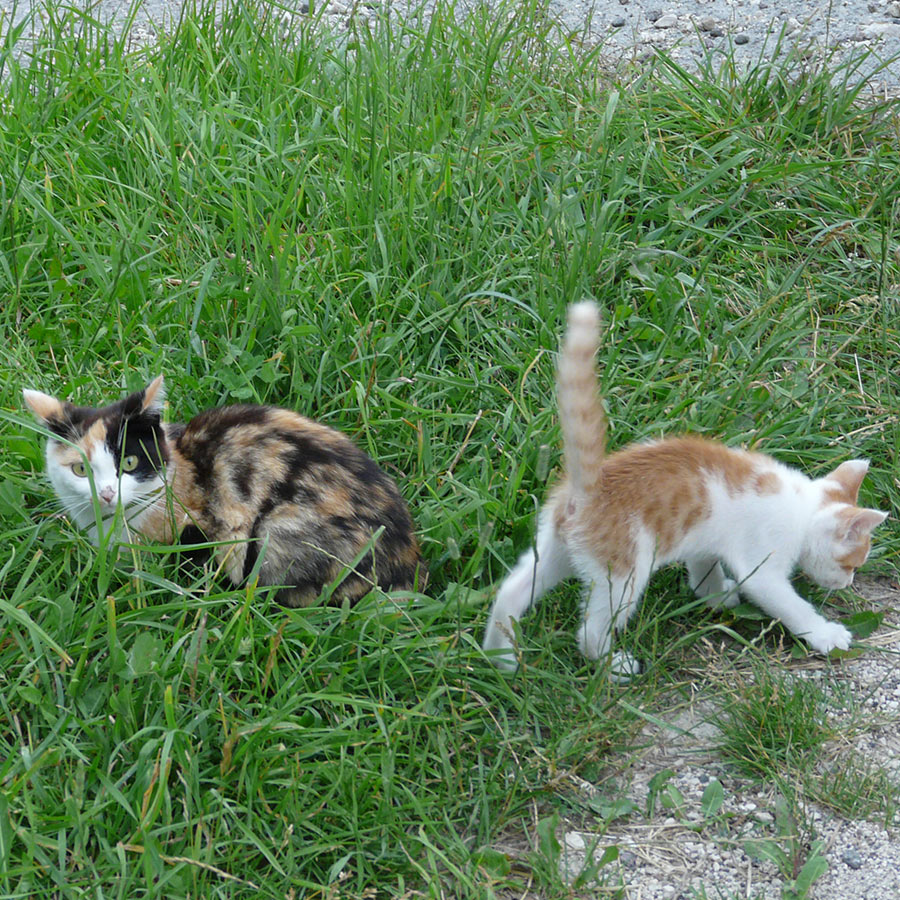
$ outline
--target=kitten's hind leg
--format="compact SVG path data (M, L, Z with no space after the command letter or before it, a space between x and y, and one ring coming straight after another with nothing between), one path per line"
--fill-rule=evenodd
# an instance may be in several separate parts
M731 579L726 577L719 561L712 556L687 561L687 566L689 582L697 597L706 599L707 604L713 608L725 607L732 608L739 603L739 598L736 583Z
M595 661L609 653L613 630L621 630L636 608L647 580L646 575L638 579L634 571L625 577L615 576L610 573L603 574L596 572L589 584L589 592L586 603L584 620L579 632L579 646L584 656ZM610 663L610 679L624 684L641 671L640 661L625 651L618 651L612 655Z
M541 596L561 581L575 574L567 549L559 538L549 515L543 515L540 522L535 547L524 553L500 586L488 622L482 646L487 651L506 651L491 656L492 660L498 667L514 673L518 665L514 651L514 622L518 621Z

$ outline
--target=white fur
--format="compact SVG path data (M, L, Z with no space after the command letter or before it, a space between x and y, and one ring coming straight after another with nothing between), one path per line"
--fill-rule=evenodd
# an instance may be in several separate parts
M633 567L626 577L613 578L604 560L597 560L586 547L573 546L554 526L552 514L545 508L541 513L535 547L525 552L499 588L484 637L484 648L499 667L512 672L517 668L514 625L541 596L563 579L576 574L587 586L584 620L578 635L580 650L591 660L608 655L612 632L622 628L637 607L651 574L663 565L677 561L686 563L691 587L712 605L735 606L740 592L822 654L849 647L852 635L843 625L827 621L791 586L790 577L797 567L825 589L846 588L854 577L838 565L842 539L852 549L850 539L841 537L836 514L847 505L825 502L828 477L813 481L771 459L771 470L780 481L780 491L762 495L751 491L731 495L722 481L711 476L707 483L710 500L710 514L688 531L667 556L658 555L654 535L639 521L633 522L631 535L637 548ZM625 679L637 671L637 662L626 654L614 654L611 669L614 678Z
M60 441L50 438L46 448L47 473L56 492L66 510L76 524L87 532L91 541L96 545L100 543L97 514L99 515L104 537L108 536L111 528L117 524L115 539L124 539L130 526L140 531L140 523L144 515L158 501L163 502L164 481L162 476L146 481L140 481L127 472L119 473L115 458L106 444L94 447L90 460L82 456L83 462L90 467L90 476L77 476L70 465L62 464L59 458ZM117 518L116 513L120 505L123 515Z

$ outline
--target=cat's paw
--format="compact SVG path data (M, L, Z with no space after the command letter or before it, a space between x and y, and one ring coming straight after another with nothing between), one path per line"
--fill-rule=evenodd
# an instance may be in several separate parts
M852 634L846 627L838 623L830 622L824 622L804 635L804 639L811 648L821 654L826 655L834 649L848 650L852 639Z
M623 684L629 682L634 677L640 674L641 670L641 665L640 661L627 652L621 651L617 651L612 656L610 667L610 679L615 683Z

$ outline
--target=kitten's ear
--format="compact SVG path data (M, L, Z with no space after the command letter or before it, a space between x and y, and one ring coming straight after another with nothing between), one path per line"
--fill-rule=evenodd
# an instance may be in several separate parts
M163 375L159 375L144 389L141 407L141 412L161 412L165 397L165 389Z
M876 510L864 508L850 510L844 523L846 529L845 537L854 540L858 540L869 537L872 531L888 517L888 513Z
M61 420L63 416L63 404L55 398L36 390L24 389L23 394L25 402L37 419L45 424L54 420Z
M844 462L826 477L830 480L838 482L846 495L846 502L855 503L858 495L859 488L869 468L869 460L858 459Z

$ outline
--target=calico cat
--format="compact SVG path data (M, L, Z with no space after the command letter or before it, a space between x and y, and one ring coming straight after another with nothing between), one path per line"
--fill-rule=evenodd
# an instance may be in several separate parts
M635 610L653 571L673 561L685 562L691 587L712 605L735 606L742 593L820 653L849 648L852 635L843 625L826 620L794 590L789 579L796 566L826 590L846 588L869 553L871 532L888 514L856 506L858 490L869 465L865 460L849 460L815 481L763 454L735 449L697 437L678 437L632 446L607 456L605 450L606 420L597 387L594 359L599 345L599 313L593 302L572 305L558 369L558 401L563 438L565 477L550 493L540 515L535 548L528 550L501 584L488 623L483 645L499 668L516 671L513 625L545 592L564 579L575 575L588 585L583 620L579 630L580 650L592 660L608 654L613 629L621 629ZM611 660L613 677L625 679L640 670L636 659L619 652Z
M409 589L424 587L425 574L410 514L394 481L343 434L286 409L249 405L226 406L202 412L185 425L161 423L164 388L161 375L144 388L105 408L79 407L34 390L23 391L27 405L50 432L46 450L47 472L69 516L98 543L98 519L105 532L117 526L119 539L136 532L146 540L189 544L222 542L215 550L219 563L235 585L245 582L258 563L259 584L282 586L275 596L286 606L308 605L358 557L379 529L384 528L371 550L364 553L337 589L333 598L356 600L377 584L386 588Z

